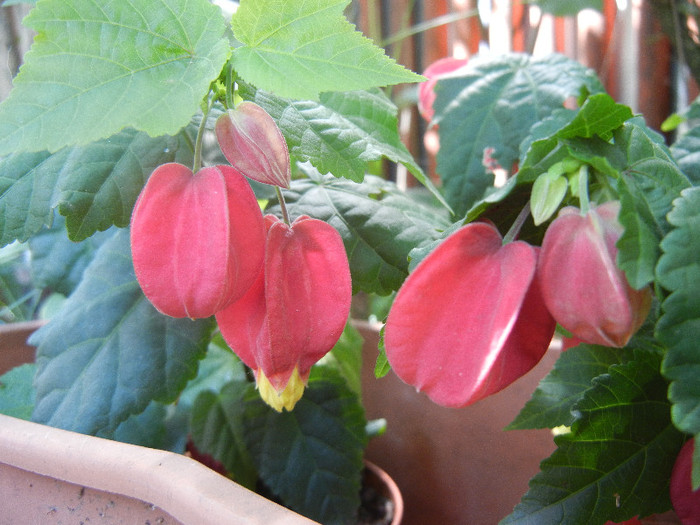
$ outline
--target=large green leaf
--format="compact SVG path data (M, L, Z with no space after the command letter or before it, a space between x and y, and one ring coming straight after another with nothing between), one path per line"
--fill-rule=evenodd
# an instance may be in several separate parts
M571 427L571 432L554 438L559 448L541 464L541 472L530 481L530 489L503 524L533 524L602 525L609 520L617 522L668 510L670 506L668 491L670 473L676 456L685 438L670 422L670 407L666 398L667 385L659 373L661 355L657 352L635 351L634 358L627 363L611 366L608 373L596 379L593 386L574 407L578 417Z
M660 255L659 245L663 236L670 230L666 217L672 206L672 202L690 183L686 176L681 172L671 156L669 151L658 136L653 136L647 126L629 122L615 134L615 144L625 152L625 165L618 180L618 189L622 206L619 218L625 230L618 243L618 264L633 287L640 288L653 281L656 264Z
M683 114L677 117L685 121L685 127L678 130L679 134L675 141L671 146L671 153L681 169L696 186L700 181L700 99L696 99Z
M227 473L237 482L253 490L258 479L258 474L245 442L244 433L244 395L248 392L249 382L240 379L229 382L218 392L207 390L203 391L198 395L192 408L191 429L193 443L199 452L209 455L224 466Z
M305 214L328 222L341 234L348 254L354 289L385 295L397 289L408 274L408 254L417 244L439 237L440 230L450 225L441 211L422 204L398 190L394 184L373 176L366 176L364 182L360 184L330 176L322 176L306 164L305 169L310 178L293 181L290 190L284 193L292 218Z
M223 37L226 25L219 9L206 0L141 0L137 2L74 0L45 0L36 6L25 19L25 24L38 33L8 97L0 106L0 157L15 152L48 150L54 152L66 146L82 145L111 136L128 126L155 136L175 133L187 124L207 92L211 81L219 75L229 53L229 44Z
M243 0L233 17L232 26L235 36L243 45L234 50L233 65L243 79L261 89L274 92L282 97L317 100L319 93L327 91L351 91L408 82L418 82L424 78L403 68L354 28L342 14L350 0L318 0L299 2L283 0Z
M113 235L113 231L108 230L95 235L81 242L70 241L66 235L65 228L65 221L59 216L55 219L52 227L41 231L29 240L29 244L31 255L31 263L32 279L34 286L40 289L47 289L67 296L76 288L82 277L83 272L92 259L98 247Z
M528 136L531 127L561 107L569 96L578 96L583 86L591 93L603 92L602 86L593 73L576 62L560 55L535 58L525 55L511 54L494 58L473 58L460 76L439 80L436 87L435 123L439 125L440 145L437 170L441 177L447 201L458 214L463 214L477 201L482 198L493 183L493 176L483 164L484 149L494 148L492 156L507 170L518 160L520 143Z
M573 407L591 386L593 379L607 373L611 365L623 362L626 350L583 344L563 352L548 375L542 379L532 396L515 419L507 428L508 430L525 429L554 428L560 426L569 426L575 421L575 416L572 412Z
M674 202L674 207L667 219L674 227L663 240L661 247L663 251L657 269L658 282L670 292L662 304L663 314L657 326L657 336L668 348L662 370L665 377L670 380L669 397L673 404L672 412L674 424L680 429L693 434L700 434L700 349L697 344L700 337L700 242L697 233L700 229L700 188L694 187L683 192L681 197Z
M366 442L364 411L356 395L348 388L340 374L331 367L315 366L312 371L305 394L291 412L277 413L265 404L251 385L245 401L244 436L263 482L292 509L325 525L353 523L360 503L359 499L364 450Z
M337 177L343 177L359 182L363 180L368 163L385 157L392 161L403 164L415 178L431 190L438 199L443 199L402 142L398 132L397 108L389 98L377 89L365 91L337 92L321 94L320 101L293 101L278 97L269 92L244 90L244 95L263 107L277 122L283 133L292 154L300 161L308 161L322 174L330 173Z
M81 284L64 304L61 310L49 323L33 334L30 342L37 347L36 404L33 419L38 422L89 434L110 432L131 415L141 413L152 400L172 402L196 372L198 362L205 350L212 328L210 320L172 319L157 312L143 295L134 275L130 255L128 230L121 230L101 246L93 261L85 271Z
M62 149L55 153L19 153L0 159L0 246L16 240L24 241L52 223L54 208L58 207L61 214L66 216L67 229L72 240L83 240L99 230L105 230L113 224L122 227L128 225L134 203L145 181L156 166L174 160L178 150L178 140L167 137L152 138L143 133L128 129L112 137L83 146Z

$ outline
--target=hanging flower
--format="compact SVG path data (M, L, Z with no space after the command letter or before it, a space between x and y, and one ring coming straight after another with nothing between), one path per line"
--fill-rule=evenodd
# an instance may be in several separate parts
M545 232L538 268L538 273L546 305L558 323L582 342L622 348L645 320L651 305L651 292L648 287L641 290L634 290L629 284L623 272L616 265L617 250L616 244L624 229L617 219L620 208L619 201L609 201L582 214L578 208L570 207L563 208Z
M302 395L312 366L332 348L341 335L349 315L352 293L349 266L342 239L336 230L325 222L304 216L298 218L290 226L271 215L265 217L267 236L264 265L255 283L244 297L217 314L216 318L223 337L245 364L254 370L260 395L271 406L280 412L284 408L291 410Z
M291 175L291 169L287 144L278 126L269 114L261 106L249 101L243 101L234 109L230 109L218 118L215 127L215 131L221 150L226 158L240 173L259 182L289 188Z
M433 106L436 96L434 89L438 80L458 70L467 64L468 59L460 59L453 57L445 57L434 62L426 68L423 75L429 79L418 86L418 106L419 112L426 121L430 122L434 115L434 111Z
M438 404L451 407L464 407L503 389L534 367L546 351L553 335L555 324L542 300L536 276L536 268L538 249L522 241L511 242L504 245L502 237L493 225L485 223L472 223L461 228L440 244L409 276L395 298L386 323L384 337L386 356L394 371L402 380L424 392Z
M263 261L264 243L263 217L256 199L245 178L229 166L217 166L201 169L195 174L186 166L174 162L159 166L152 174L136 202L131 221L131 245L135 274L144 294L159 311L173 317L206 318L242 296L255 280Z

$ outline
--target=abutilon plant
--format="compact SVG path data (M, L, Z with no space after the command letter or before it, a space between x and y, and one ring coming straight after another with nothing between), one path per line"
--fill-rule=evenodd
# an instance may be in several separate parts
M246 179L231 166L214 166L201 169L194 174L190 168L177 163L167 163L156 168L148 180L137 200L132 216L130 237L135 274L144 294L160 312L173 317L207 318L241 297L255 281L263 262L265 237L262 212Z
M216 319L222 335L228 344L244 363L253 370L261 397L277 411L291 410L302 396L312 366L331 350L340 337L349 316L352 293L352 287L348 260L340 234L330 224L305 216L299 217L290 225L272 215L266 215L265 222L267 233L264 264L255 283L242 298L218 313Z
M571 206L563 208L548 227L543 240L538 267L538 273L545 303L557 322L582 342L614 347L624 347L646 318L651 306L651 290L647 287L637 291L630 286L623 272L616 264L617 250L616 244L624 230L617 218L620 210L620 201L608 201L587 211Z
M408 277L398 292L387 318L384 335L386 356L394 372L405 382L424 392L437 404L452 407L467 406L503 389L534 367L546 352L554 333L555 323L543 302L536 273L538 249L522 241L504 242L496 227L490 223L476 222L462 227L448 237L420 263Z
M281 131L271 116L261 106L249 101L242 101L233 109L229 109L216 120L215 131L220 148L227 160L243 175L259 182L286 188L290 187L291 169L287 144Z

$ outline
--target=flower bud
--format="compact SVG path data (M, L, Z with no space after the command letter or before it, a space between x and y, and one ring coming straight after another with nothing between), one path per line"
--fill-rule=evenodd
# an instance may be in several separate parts
M325 222L304 216L299 218L290 226L271 216L266 216L265 221L268 232L265 250L265 262L256 282L243 297L215 316L224 339L245 364L255 371L259 390L264 400L278 411L284 407L290 410L301 396L312 365L324 356L340 338L349 314L352 292L349 265L342 239L336 230Z
M187 166L170 162L156 168L137 199L131 222L131 245L135 274L144 294L159 311L173 317L206 318L242 296L253 283L262 265L265 239L262 213L248 182L230 166L217 166L201 169L195 175Z
M629 284L623 272L616 265L617 248L616 244L624 229L617 219L620 208L619 201L610 201L592 209L584 215L576 207L567 207L561 210L558 216L549 226L544 236L538 268L538 273L545 303L557 322L574 336L586 343L622 348L645 320L651 305L651 290L647 287L641 290L634 290Z
M289 188L291 175L289 155L285 139L272 117L261 107L251 101L243 101L234 109L230 109L216 120L215 131L220 147L227 160L243 175L259 182Z
M387 319L384 335L386 356L394 372L405 382L424 392L437 404L452 407L464 407L505 388L537 364L546 351L554 333L555 323L543 303L536 277L537 249L521 240L505 244L497 229L490 223L471 223L453 233L422 261L409 276L397 294Z

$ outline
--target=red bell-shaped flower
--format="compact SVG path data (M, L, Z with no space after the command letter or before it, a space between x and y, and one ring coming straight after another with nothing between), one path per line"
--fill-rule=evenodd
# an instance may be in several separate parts
M342 333L349 314L352 292L349 266L342 239L336 230L325 222L304 216L300 217L290 226L273 216L265 216L265 223L268 230L265 251L265 262L256 282L242 298L217 314L216 318L223 337L244 363L255 371L259 391L264 400L279 412L284 408L291 410L302 394L312 366L332 348Z
M229 110L217 119L215 130L221 150L228 161L242 174L259 182L289 188L291 175L291 170L288 150L285 139L272 117L261 107L251 101L243 101L234 109Z
M504 244L501 235L493 225L485 223L471 223L454 232L415 268L398 292L387 319L384 336L386 356L394 372L404 381L425 392L437 404L452 407L466 406L501 390L530 370L546 352L554 332L555 323L543 303L536 277L537 249L522 241Z
M690 439L683 446L675 461L670 480L670 498L674 510L683 525L700 525L700 489L693 491L692 484L692 465L695 439Z
M156 167L136 202L131 221L131 249L136 277L145 295L158 310L167 315L175 317L206 318L242 296L253 283L262 265L265 239L262 213L253 192L244 177L228 166L206 167L195 174L187 167L174 162Z
M545 303L557 322L583 342L615 347L623 347L644 321L651 307L651 292L648 287L637 291L629 285L624 274L616 265L617 248L616 244L624 229L617 219L620 208L619 201L610 201L591 209L585 216L577 207L567 207L561 210L558 217L549 225L544 237L538 267L538 273Z

